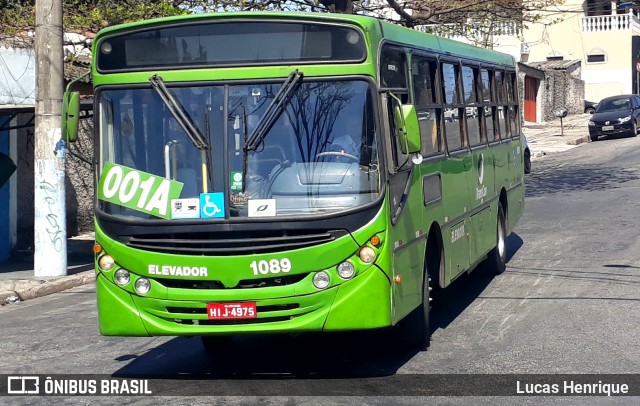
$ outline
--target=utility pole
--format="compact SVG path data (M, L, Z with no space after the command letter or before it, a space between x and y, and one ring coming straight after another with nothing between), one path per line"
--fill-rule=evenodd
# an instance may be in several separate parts
M65 173L66 147L61 138L61 113L63 86L63 39L62 0L36 0L36 20L35 41L36 63L36 93L35 116L34 177L34 276L61 276L67 274L67 243L65 189Z

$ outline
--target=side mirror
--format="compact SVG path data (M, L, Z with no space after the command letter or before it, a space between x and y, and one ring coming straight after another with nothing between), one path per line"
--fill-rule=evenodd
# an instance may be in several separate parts
M396 106L394 114L395 125L397 129L398 142L400 143L401 149L403 154L410 154L419 153L421 149L421 141L417 113L414 105L408 104L404 104L399 106Z
M62 139L68 142L74 142L77 138L79 116L80 102L79 92L66 91L63 96L62 121Z

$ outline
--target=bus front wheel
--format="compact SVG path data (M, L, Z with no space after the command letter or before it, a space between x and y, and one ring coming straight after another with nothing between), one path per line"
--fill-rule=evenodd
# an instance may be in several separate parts
M402 340L408 347L415 348L422 350L426 349L429 345L430 339L430 317L432 282L429 266L425 265L425 269L423 285L422 303L400 322L399 331ZM442 254L442 250L440 250L439 266L443 267Z
M502 204L498 204L497 223L497 228L496 245L489 254L488 257L489 266L498 274L503 273L506 269L506 216Z

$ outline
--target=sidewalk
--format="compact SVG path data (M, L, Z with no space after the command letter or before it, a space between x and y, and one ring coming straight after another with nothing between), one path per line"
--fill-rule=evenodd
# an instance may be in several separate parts
M534 123L525 122L522 129L527 139L531 153L532 160L539 158L551 153L567 150L583 143L589 142L588 122L591 118L591 114L575 114L562 119L562 126L559 118L550 122Z
M0 263L0 306L7 304L17 303L21 301L35 298L62 291L77 286L90 283L95 280L93 253L92 249L94 242L93 233L67 239L67 257L68 267L66 276L50 277L34 277L33 250L18 251L14 253L8 262Z
M33 275L33 251L24 251L15 253L7 263L0 263L0 305L10 304L62 291L80 285L91 283L95 280L95 275L92 249L95 237L91 234L71 238L67 240L68 262L68 271L66 276L46 278L37 278ZM524 123L523 132L527 138L533 161L549 154L573 148L578 145L589 141L588 128L589 114L578 114L564 118L562 128L558 119L551 122L535 123Z

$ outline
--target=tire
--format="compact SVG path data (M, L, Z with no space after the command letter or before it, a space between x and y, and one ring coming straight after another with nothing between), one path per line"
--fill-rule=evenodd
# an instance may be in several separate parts
M506 269L506 235L507 237L506 228L506 218L502 204L498 204L498 208L496 234L496 245L490 252L487 258L489 267L497 274L502 274Z
M596 135L590 135L590 140L593 142L598 141L598 136Z
M592 114L596 113L595 112L595 109L591 107L589 109L588 107L585 111L585 113Z
M530 152L527 148L524 153L524 172L525 174L529 174L531 171L531 159Z
M635 120L632 126L632 130L631 135L632 137L636 137L637 135L637 131L638 131L637 127L637 123Z
M429 346L430 338L430 321L431 281L428 267L425 260L425 269L423 285L422 303L400 322L399 329L400 340L407 346L413 349L425 350ZM443 267L442 254L441 249L440 260L440 267Z

